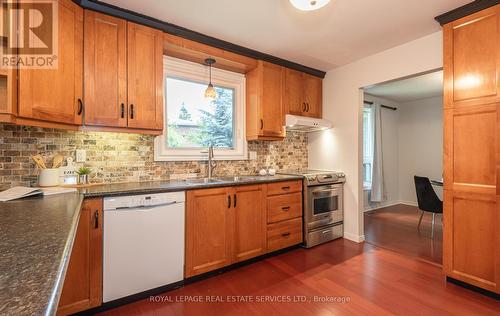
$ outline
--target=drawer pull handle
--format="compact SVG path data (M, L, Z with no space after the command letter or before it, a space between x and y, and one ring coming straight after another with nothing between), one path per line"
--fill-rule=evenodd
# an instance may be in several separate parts
M285 232L287 233L282 233L281 235L282 237L286 237L290 236L290 232Z
M288 206L284 207L282 207L282 210L285 211L289 211L290 209L290 207Z
M290 186L284 186L283 185L282 190L289 190L290 188Z

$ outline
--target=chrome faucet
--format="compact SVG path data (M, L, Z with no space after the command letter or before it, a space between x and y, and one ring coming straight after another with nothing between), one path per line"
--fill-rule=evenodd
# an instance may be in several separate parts
M216 162L214 160L213 162L214 154L213 145L208 146L208 150L209 151L205 151L202 153L207 153L208 152L207 169L207 178L211 179L213 175L213 170L214 170L216 166Z

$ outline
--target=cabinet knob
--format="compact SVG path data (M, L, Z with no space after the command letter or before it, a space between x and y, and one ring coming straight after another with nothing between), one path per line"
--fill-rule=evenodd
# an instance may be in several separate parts
M306 112L306 104L304 101L302 104L302 111L305 112Z
M95 210L94 215L94 228L97 229L99 228L99 211L97 210Z
M121 118L122 118L126 117L124 115L126 114L124 112L125 108L124 107L124 103L121 103Z
M233 207L236 208L237 202L237 197L235 193L234 196L234 202Z
M231 197L232 196L228 195L228 210L231 206Z
M132 103L130 106L130 118L133 119L134 119L134 106Z
M261 126L260 129L262 130L264 126L264 124L263 119L260 119Z
M290 236L291 233L290 232L286 232L281 234L282 237L286 237Z
M308 102L307 104L306 102L306 112L309 112L310 107Z

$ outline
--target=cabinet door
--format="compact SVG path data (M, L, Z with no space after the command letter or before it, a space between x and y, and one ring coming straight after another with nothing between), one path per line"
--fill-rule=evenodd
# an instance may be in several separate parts
M217 188L213 189L204 189L189 191L187 192L186 213L186 246L185 277L189 277L220 268L230 264L232 251L232 240L231 235L234 224L231 219L232 203L230 193L227 188Z
M282 80L283 76L282 71L282 67L266 62L262 62L262 93L260 106L261 120L260 124L261 130L260 129L261 136L274 137L285 137L284 118L284 111L282 103Z
M322 117L322 79L308 74L303 74L304 90L304 100L306 104L306 109L303 115L311 117L320 118Z
M300 115L304 112L306 108L303 93L304 88L303 83L303 77L301 72L291 69L285 68L285 80L284 97L283 95L285 109L287 114Z
M83 202L77 230L65 279L57 313L59 315L67 315L86 310L101 305L102 301L102 203L102 199L88 199Z
M500 210L499 197L500 165L499 141L500 125L498 120L500 107L498 82L500 49L498 45L500 38L500 24L499 5L447 24L444 28L444 151L444 202L443 269L447 276L491 291L500 292L500 252L498 248L500 241Z
M128 127L144 129L156 129L161 130L163 127L163 74L162 39L162 31L129 22L127 23L128 39L128 113Z
M58 65L56 69L24 69L19 71L19 116L26 118L78 125L82 123L83 105L82 101L83 85L82 81L83 77L83 9L76 4L69 0L58 0L58 48L57 61Z
M444 66L448 68L444 75L445 93L445 105L449 106L452 102L456 105L473 105L488 102L500 102L500 82L497 78L500 67L500 51L499 47L500 33L499 7L495 6L448 24L444 28Z
M85 9L84 65L85 95L85 124L114 127L125 127L127 123L127 63L126 56L127 26L126 21Z
M253 185L247 186L235 187L233 195L233 202L235 223L234 248L234 261L238 262L246 260L266 253L266 202L265 185Z

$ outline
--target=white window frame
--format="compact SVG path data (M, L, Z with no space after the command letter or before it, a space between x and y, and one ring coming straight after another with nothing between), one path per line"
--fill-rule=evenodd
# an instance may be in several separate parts
M364 123L363 125L363 156L363 189L366 190L371 190L372 184L372 182L365 181L364 172L364 164L369 163L371 167L371 170L373 170L373 149L371 155L366 155L365 150L365 129L366 127ZM372 107L370 106L366 106L366 104L363 108L363 117L365 112L369 112L370 118L370 123L371 134L373 134L374 124L374 111ZM369 135L370 139L368 145L373 147L373 136ZM363 120L364 122L364 117Z
M245 135L245 76L243 74L212 68L212 82L215 86L219 86L233 88L235 92L234 119L233 123L234 127L234 143L235 145L233 149L220 149L214 148L214 160L248 160L247 147L247 143ZM164 127L163 134L155 138L154 151L154 157L155 161L193 161L206 160L207 156L206 149L200 148L169 148L166 146L167 128L167 99L165 85L164 88ZM163 66L164 86L166 83L166 78L171 77L199 82L209 82L209 70L207 66L171 57L163 56Z

